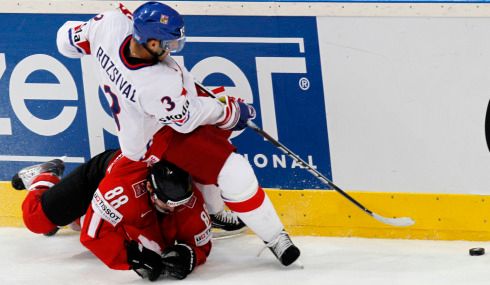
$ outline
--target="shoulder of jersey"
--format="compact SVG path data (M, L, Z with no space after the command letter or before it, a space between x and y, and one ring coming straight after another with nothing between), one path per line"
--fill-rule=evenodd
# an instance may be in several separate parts
M104 208L109 209L112 214L112 212L123 216L125 221L130 223L136 221L150 213L152 209L148 198L145 184L146 180L134 181L129 181L124 182L120 180L115 180L111 185L107 184L99 189L100 194L95 194L100 196L104 201L102 204L106 203Z
M102 14L98 15L93 18L93 21L97 22L101 21L99 22L103 23L107 25L109 22L113 28L121 29L132 29L132 15L130 18L129 16L124 14L118 9L117 10L113 10L105 12Z

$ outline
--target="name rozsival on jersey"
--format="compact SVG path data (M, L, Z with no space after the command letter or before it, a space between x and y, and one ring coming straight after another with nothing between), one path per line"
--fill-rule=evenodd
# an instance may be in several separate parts
M98 51L97 49L96 57L99 62L101 66L106 72L108 76L109 80L111 80L119 90L121 94L123 94L126 98L132 102L136 102L135 99L135 95L136 91L133 87L131 83L124 79L124 78L118 69L115 65L113 60L109 57L103 49L99 45Z

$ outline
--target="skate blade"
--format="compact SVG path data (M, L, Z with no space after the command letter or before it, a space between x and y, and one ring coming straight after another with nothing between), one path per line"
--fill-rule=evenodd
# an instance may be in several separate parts
M243 227L243 228L237 230L231 231L227 231L213 228L212 230L213 240L218 240L231 238L239 236L245 235L248 228L247 227Z

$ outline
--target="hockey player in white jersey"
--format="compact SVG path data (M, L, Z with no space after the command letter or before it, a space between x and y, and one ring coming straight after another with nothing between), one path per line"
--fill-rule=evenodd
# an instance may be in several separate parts
M209 97L199 96L202 92L196 87L194 79L184 66L177 63L169 54L181 50L186 42L183 17L170 7L159 2L147 2L136 9L133 15L121 5L118 9L100 14L86 22L67 21L58 31L57 44L59 51L67 57L78 58L91 55L95 60L101 87L110 105L117 128L118 139L123 154L137 163L145 162L151 164L163 158L191 174L194 180L203 185L218 185L222 191L221 195L230 209L237 213L241 220L261 238L283 265L289 265L299 258L300 251L291 241L269 199L258 183L252 168L245 158L235 153L235 148L228 140L231 131L245 129L248 120L255 118L255 111L253 107L231 96L222 96L219 101Z

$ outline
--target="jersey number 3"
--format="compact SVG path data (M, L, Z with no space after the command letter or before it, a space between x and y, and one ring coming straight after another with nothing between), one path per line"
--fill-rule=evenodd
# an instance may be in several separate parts
M113 114L113 117L116 123L118 131L120 131L120 125L118 116L121 110L116 94L113 93L108 85L104 85L104 91L107 95L111 97L111 101L112 103L110 107L111 110Z

